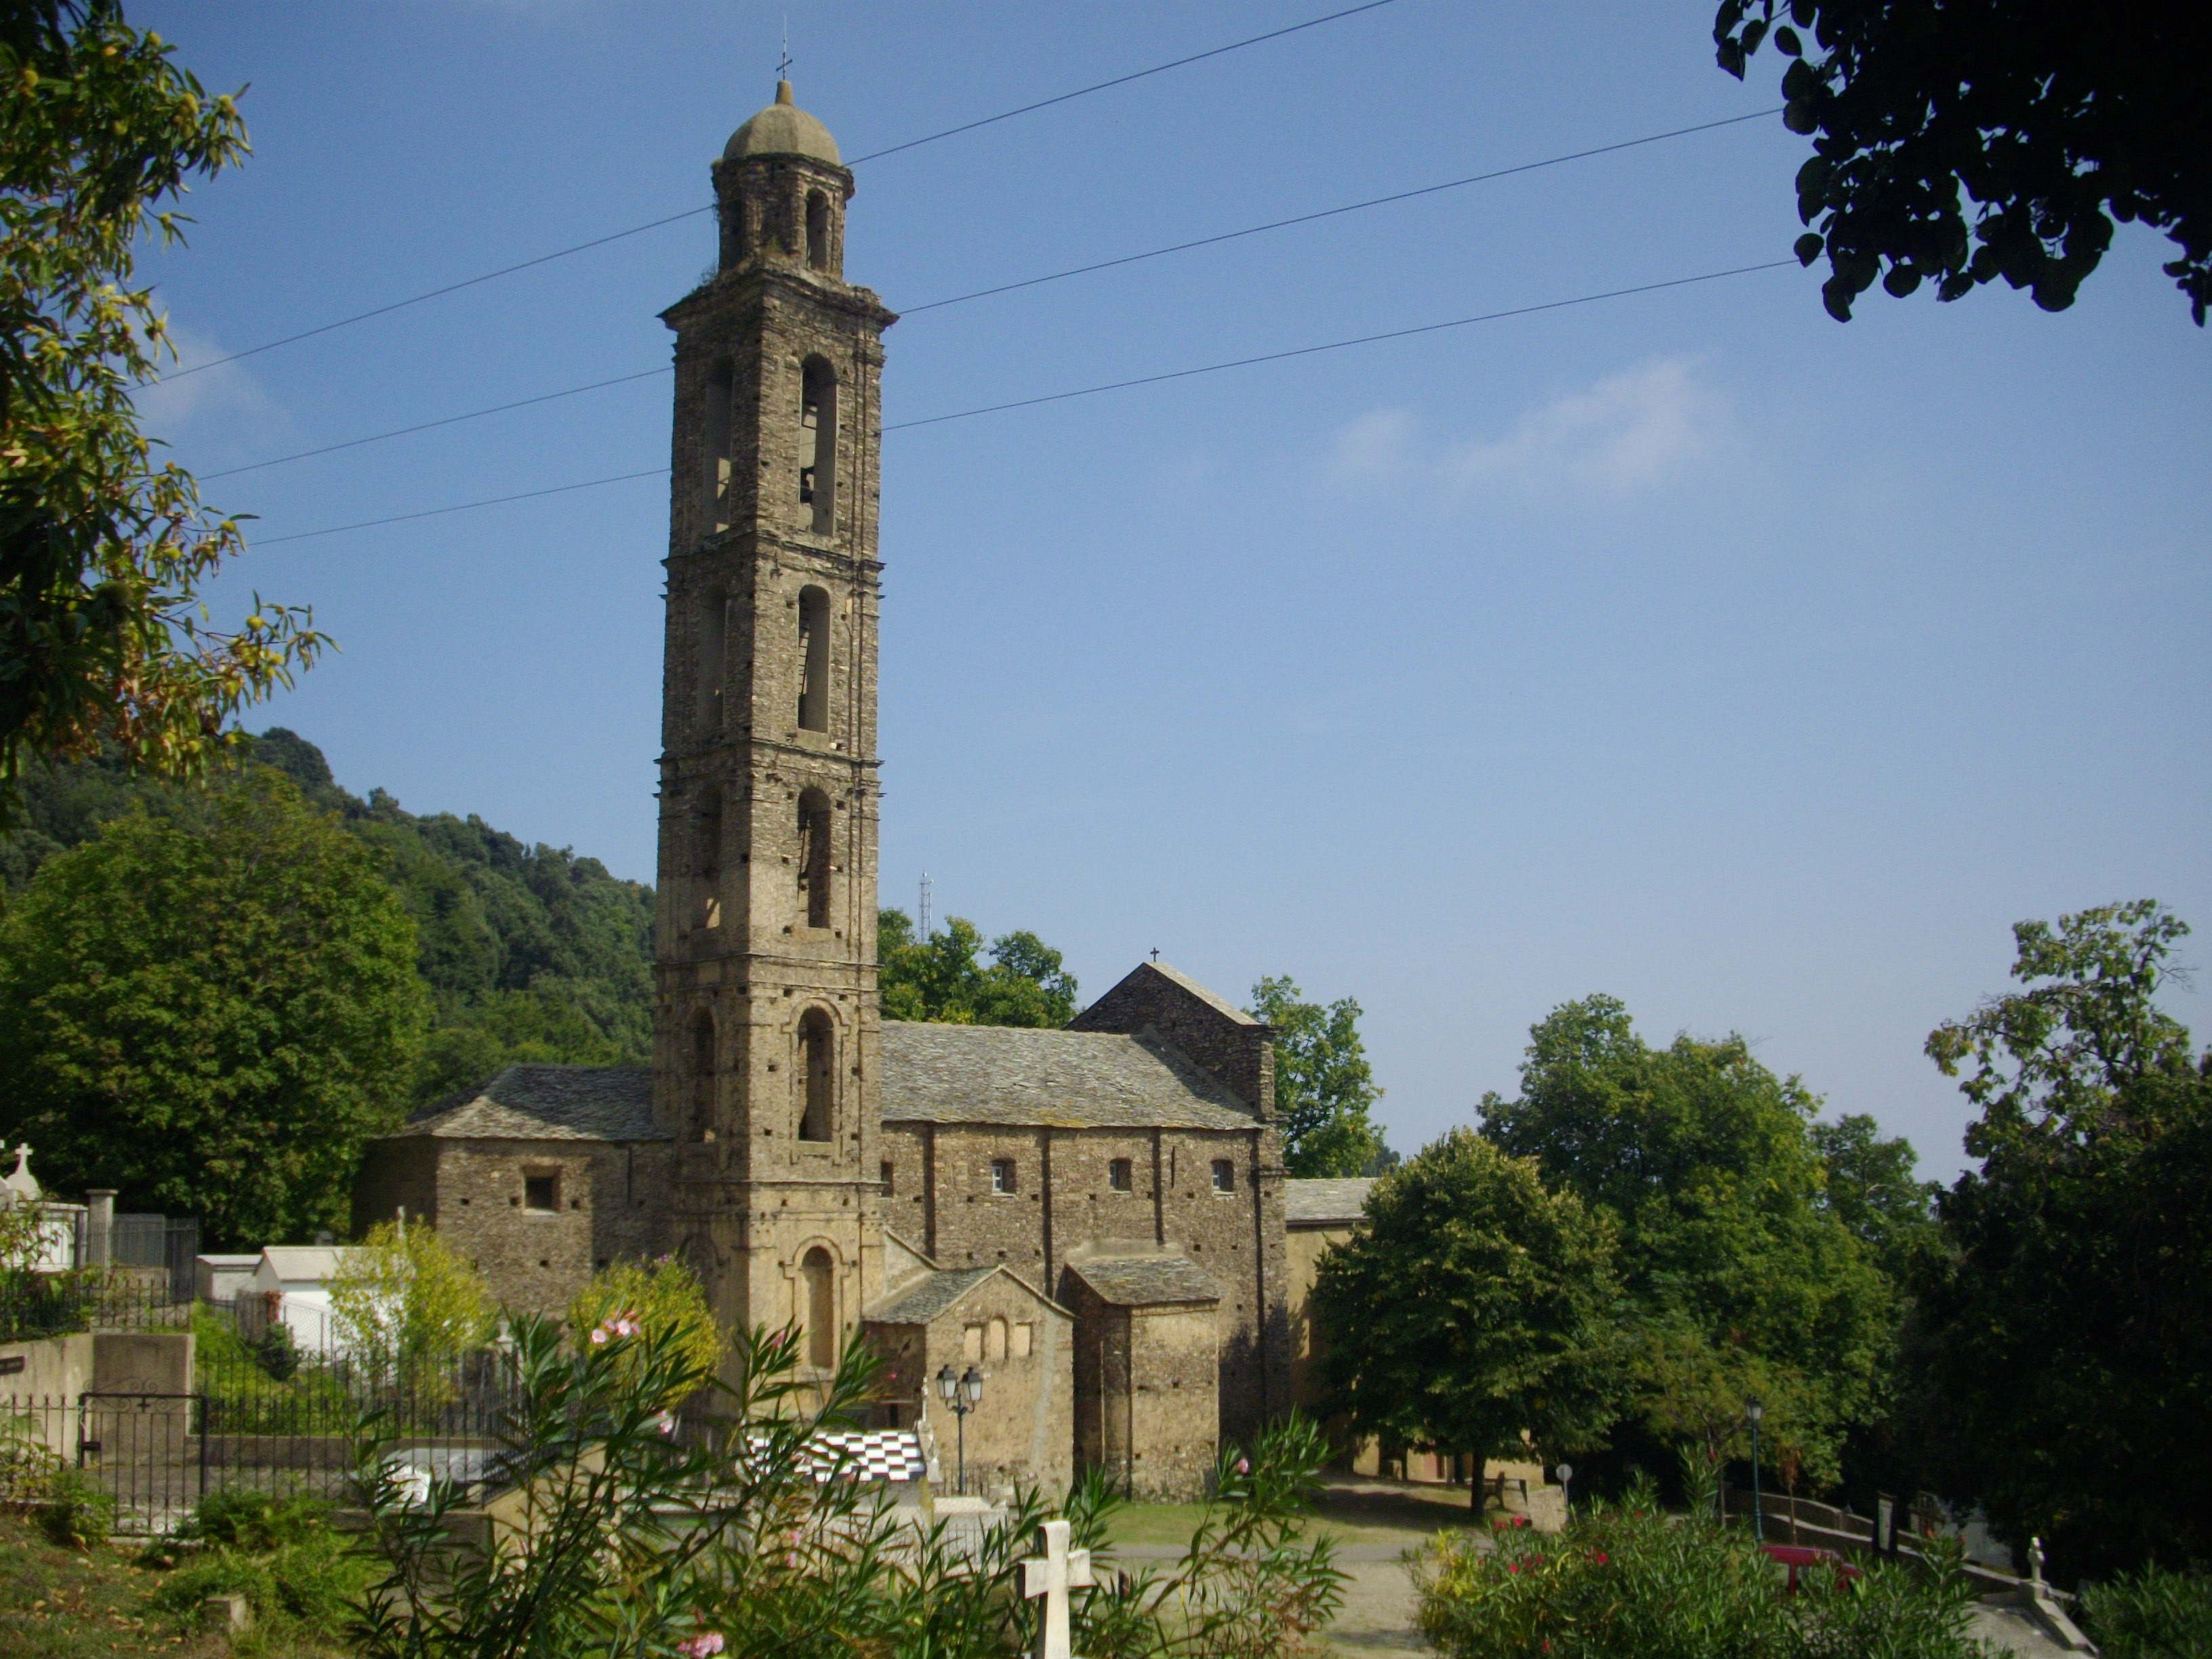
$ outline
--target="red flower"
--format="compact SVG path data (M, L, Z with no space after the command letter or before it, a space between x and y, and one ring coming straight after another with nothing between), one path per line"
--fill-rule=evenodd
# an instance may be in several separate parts
M1607 1555L1602 1552L1594 1552L1592 1559L1596 1565L1606 1565L1608 1560Z

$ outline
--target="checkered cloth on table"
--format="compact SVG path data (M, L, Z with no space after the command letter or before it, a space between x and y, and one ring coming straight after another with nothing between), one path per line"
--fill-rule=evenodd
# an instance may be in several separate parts
M924 1479L927 1467L917 1434L910 1431L888 1430L864 1431L830 1431L811 1436L800 1452L801 1464L817 1482L825 1482L834 1477L871 1482L910 1482Z

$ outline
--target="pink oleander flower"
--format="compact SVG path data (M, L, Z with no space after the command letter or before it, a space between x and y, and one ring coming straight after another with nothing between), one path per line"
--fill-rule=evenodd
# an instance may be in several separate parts
M604 1345L608 1338L607 1329L602 1327L593 1330L591 1334L590 1340L594 1346Z
M704 1659L724 1651L725 1638L719 1632L707 1632L676 1644L676 1651L688 1659Z
M660 1433L665 1436L672 1435L676 1425L676 1420L672 1413L663 1410L655 1419L655 1425Z
M1249 1474L1250 1469L1249 1460L1240 1457L1236 1466L1237 1473L1241 1475Z

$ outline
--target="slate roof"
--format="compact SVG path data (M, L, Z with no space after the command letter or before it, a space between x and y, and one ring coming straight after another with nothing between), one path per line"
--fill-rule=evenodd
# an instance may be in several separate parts
M1376 1182L1371 1178L1293 1178L1284 1181L1286 1223L1294 1226L1349 1225L1362 1219L1364 1203Z
M1109 1305L1133 1307L1218 1302L1223 1291L1207 1274L1188 1258L1177 1255L1098 1259L1069 1265L1069 1270L1082 1278Z
M1263 1024L1251 1014L1231 1003L1205 986L1164 963L1152 962L1139 964L1139 971L1150 970L1167 979L1236 1024L1255 1028Z
M1000 1270L996 1264L972 1268L939 1270L924 1274L916 1281L866 1314L870 1321L903 1324L927 1324L945 1312L975 1286Z
M653 1119L651 1072L643 1067L520 1064L508 1066L476 1092L451 1097L417 1113L398 1133L402 1136L500 1139L635 1141L672 1139Z
M884 1121L1031 1126L1250 1129L1255 1118L1235 1095L1149 1029L1136 1035L886 1021L882 1025L881 1096Z

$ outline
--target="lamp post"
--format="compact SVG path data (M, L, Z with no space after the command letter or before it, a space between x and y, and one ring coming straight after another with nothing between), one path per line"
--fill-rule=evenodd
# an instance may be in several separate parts
M1753 1508L1754 1535L1759 1543L1764 1544L1763 1518L1759 1479L1759 1431L1764 1413L1763 1403L1755 1396L1747 1400L1746 1419L1749 1426L1751 1440L1751 1466Z
M971 1364L963 1375L957 1375L949 1363L939 1370L935 1380L941 1399L956 1417L957 1454L957 1492L965 1495L964 1455L964 1418L979 1405L984 1380L981 1373Z
M1563 1508L1571 1514L1571 1481L1574 1472L1571 1464L1563 1462L1556 1467L1555 1474L1562 1489L1563 1498Z

